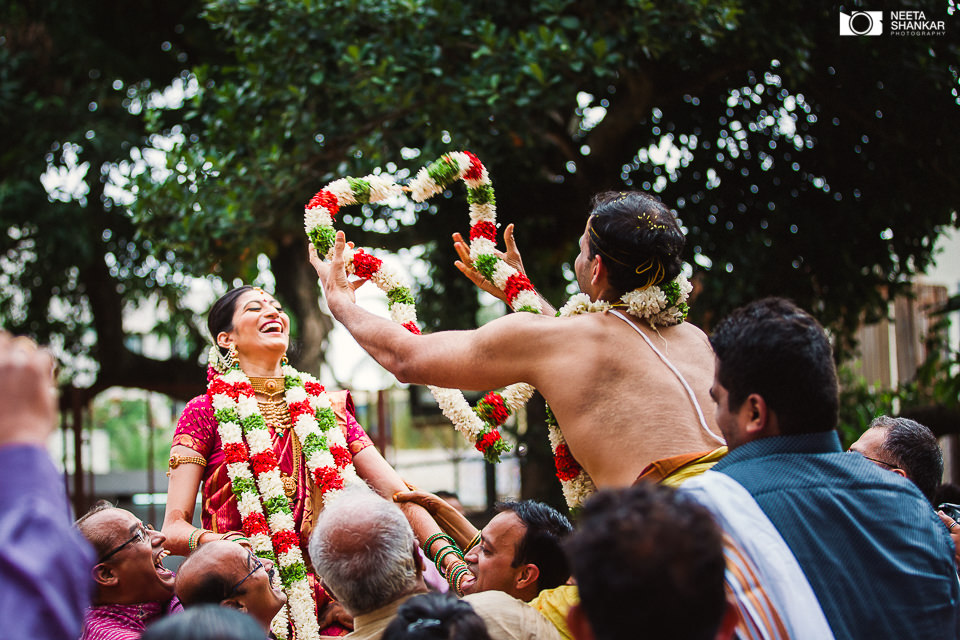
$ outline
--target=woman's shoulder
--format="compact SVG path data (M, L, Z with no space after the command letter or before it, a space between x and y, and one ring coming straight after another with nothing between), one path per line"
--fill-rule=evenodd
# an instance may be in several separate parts
M212 413L212 404L208 395L205 393L194 397L189 401L188 401L184 408L183 413L199 411L206 413Z
M180 431L188 427L194 427L204 425L214 419L213 408L209 397L205 394L194 397L186 404L179 419L177 430Z

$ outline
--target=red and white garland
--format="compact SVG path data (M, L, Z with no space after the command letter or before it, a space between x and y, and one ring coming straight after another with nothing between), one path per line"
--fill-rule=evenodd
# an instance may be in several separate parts
M288 611L298 639L319 639L319 631L313 590L309 583L292 511L281 480L278 458L272 447L267 425L259 409L252 384L238 365L223 374L213 372L208 385L208 394L213 405L233 493L237 499L243 530L258 556L273 560L279 568L281 581L289 601L272 623L272 630L279 639L287 637ZM335 499L346 485L362 482L356 474L347 444L323 387L315 378L284 365L285 396L294 430L301 443L308 470L326 504Z
M421 202L441 192L454 181L461 180L466 184L471 223L470 242L471 257L485 276L506 292L513 310L539 312L539 299L528 279L495 254L496 224L496 204L489 175L479 159L470 152L451 152L421 169L407 188L414 201ZM510 449L498 430L510 414L522 408L533 394L533 386L519 383L485 397L474 411L459 390L429 386L443 413L466 438L491 461L498 461L501 453ZM321 255L329 259L335 236L333 221L341 206L380 202L400 194L405 190L388 176L369 175L362 178L341 178L329 184L318 192L305 207L304 224L306 233ZM387 294L391 318L412 332L419 335L414 297L399 276L378 258L362 251L347 248L344 253L347 272L372 281Z

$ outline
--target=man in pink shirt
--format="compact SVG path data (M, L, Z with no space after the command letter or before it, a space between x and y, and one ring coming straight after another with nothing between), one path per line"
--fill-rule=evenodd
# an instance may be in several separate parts
M152 621L166 614L182 611L182 607L173 594L175 574L163 567L163 559L170 553L163 548L165 535L142 523L134 514L101 501L76 522L77 527L97 552L97 563L92 570L96 588L92 606L85 616L82 640L137 640Z

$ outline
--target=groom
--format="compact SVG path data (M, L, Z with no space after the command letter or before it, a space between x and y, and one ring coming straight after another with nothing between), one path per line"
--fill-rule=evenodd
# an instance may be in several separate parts
M714 356L704 333L687 322L653 329L648 321L634 316L594 313L563 318L520 312L496 319L475 330L414 335L401 326L358 307L344 267L344 234L338 231L331 263L311 259L320 277L330 310L368 353L402 382L472 390L491 390L521 381L534 385L550 404L571 452L599 488L629 486L651 462L670 457L709 452L723 444L712 411L699 411L699 407L712 407L708 391L713 380ZM641 192L598 194L579 243L581 249L574 266L580 290L592 299L616 303L624 293L648 286L666 286L680 274L684 238L675 215L658 200Z

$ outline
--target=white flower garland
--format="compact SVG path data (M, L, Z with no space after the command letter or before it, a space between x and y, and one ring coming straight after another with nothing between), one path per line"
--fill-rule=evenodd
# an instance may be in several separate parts
M496 206L489 174L477 157L468 152L451 152L421 169L407 187L414 201L421 202L441 192L451 183L461 179L467 187L471 227L470 255L494 284L507 292L513 310L539 312L539 299L526 277L497 256L494 239L496 234ZM341 206L380 202L401 194L404 190L391 177L380 175L369 175L362 178L342 178L330 183L318 192L304 208L304 229L321 256L331 259L335 234L332 221ZM472 409L460 390L428 386L445 417L489 460L497 461L501 452L509 449L497 430L501 423L487 418L483 401L477 411ZM387 294L391 319L414 333L420 333L414 299L404 281L394 270L377 258L364 252L347 248L343 251L346 272L371 280ZM535 391L532 386L520 382L490 396L498 397L509 414L523 407ZM506 418L501 411L498 416Z
M288 601L271 623L271 629L278 638L287 638L288 611L298 639L319 640L319 630L312 588L309 584L293 516L281 479L277 457L272 447L266 423L259 409L250 380L237 365L225 374L212 376L208 388L226 458L228 475L241 517L242 527L257 555L276 561ZM338 497L345 486L362 482L353 467L345 437L338 426L329 400L322 386L312 377L285 365L285 396L296 436L300 439L310 478L315 479L326 504Z

